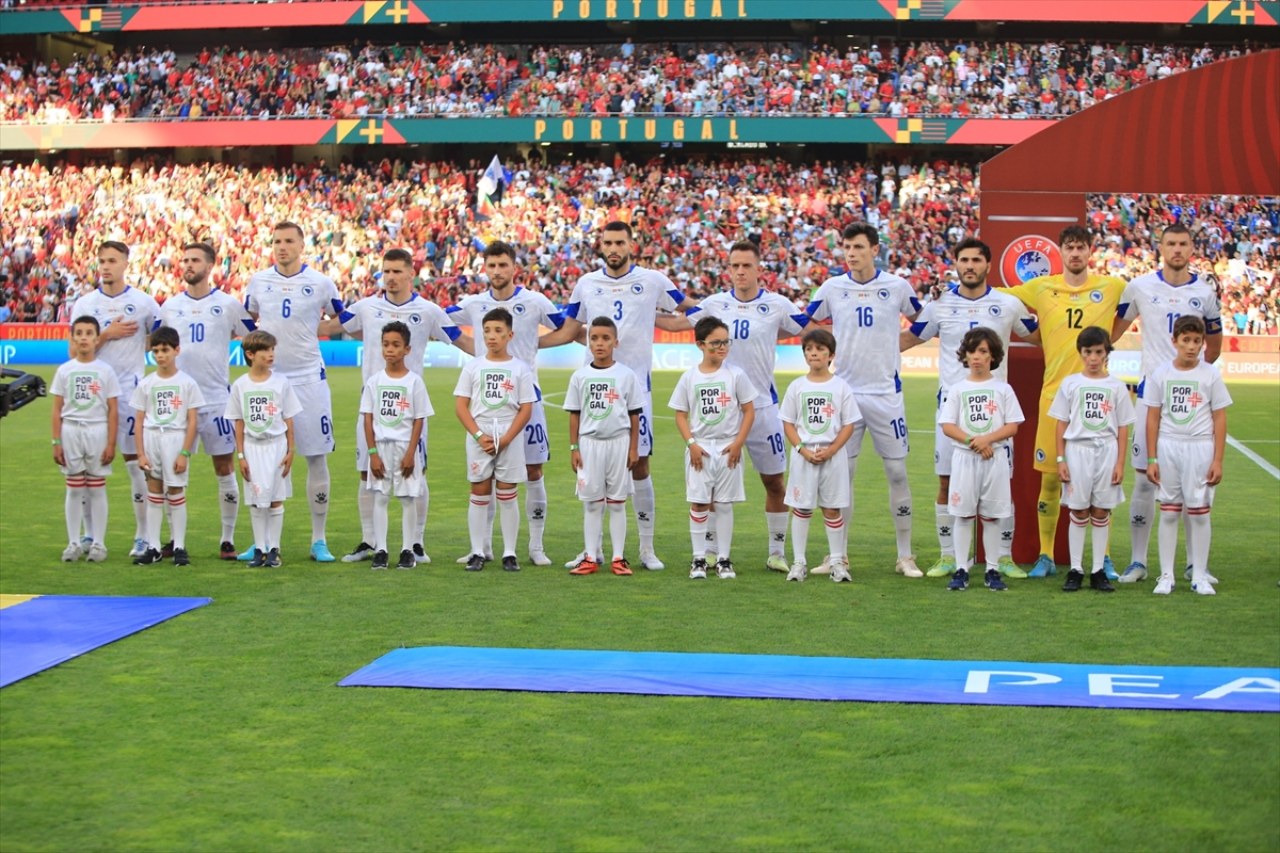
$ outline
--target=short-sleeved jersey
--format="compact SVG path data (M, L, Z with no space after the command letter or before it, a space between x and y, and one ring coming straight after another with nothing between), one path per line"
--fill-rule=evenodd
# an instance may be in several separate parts
M861 282L846 274L829 278L818 288L807 309L808 316L819 321L830 318L837 345L834 367L836 374L847 381L855 393L880 395L896 393L901 390L899 340L902 316L914 317L922 308L913 288L905 279L879 270L870 281Z
M339 317L343 309L340 293L331 279L303 264L299 272L290 276L282 275L275 266L252 275L245 291L245 308L257 317L257 326L277 337L274 371L301 385L324 381L325 367L320 353L317 330L325 312Z
M524 362L514 358L503 361L493 361L485 355L474 359L464 365L454 391L454 396L469 398L469 410L479 427L486 431L497 425L508 423L515 418L521 405L535 402L532 373Z
M1068 285L1061 274L1036 278L1006 290L1035 312L1040 326L1045 362L1042 396L1052 397L1061 381L1078 370L1080 365L1076 341L1081 331L1090 326L1098 326L1110 333L1126 282L1116 277L1089 275L1084 284L1077 286Z
M372 414L375 440L408 441L411 437L415 420L431 417L434 413L420 371L410 370L402 377L389 377L384 369L380 369L367 380L363 388L359 411L363 414Z
M94 316L103 331L115 322L136 322L139 330L133 335L104 342L98 350L97 357L108 364L115 370L122 387L135 385L145 371L148 335L159 325L160 307L150 295L131 287L126 287L121 293L114 296L107 295L100 288L82 296L75 303L72 317Z
M505 300L495 299L491 290L467 296L448 309L451 319L459 324L472 327L473 338L480 339L483 331L483 318L491 309L504 308L511 313L513 321L513 335L508 344L508 353L526 364L532 370L537 396L541 399L536 362L540 327L558 329L564 322L564 314L542 293L517 287L512 295Z
M188 412L204 406L206 402L198 384L192 377L179 370L174 375L166 378L155 372L148 374L133 391L130 402L132 408L143 413L145 429L165 431L182 431L186 429Z
M232 339L254 329L255 324L243 305L237 299L222 291L213 289L203 297L195 298L185 291L167 300L161 308L161 323L179 331L181 345L177 360L178 369L196 381L202 392L205 407L217 407L219 413L224 410L229 394L229 346Z
M614 359L630 367L641 381L643 391L647 394L651 391L654 321L658 310L673 311L687 298L667 276L658 271L633 265L626 273L616 278L609 276L605 270L592 271L578 278L564 311L564 317L576 319L588 327L596 316L607 316L617 325L618 341L614 354Z
M1039 327L1021 301L1002 290L989 287L977 298L967 298L956 288L949 288L937 299L926 304L910 327L910 332L922 341L937 337L939 341L939 388L947 389L965 378L969 372L956 356L966 332L979 325L995 332L1005 347L1006 355L1000 366L992 371L996 378L1006 382L1009 362L1008 350L1012 333L1027 336Z
M798 311L791 302L779 294L762 289L754 299L744 302L731 291L712 294L687 312L690 322L695 324L704 316L716 317L728 325L731 343L725 363L742 370L760 394L754 402L757 408L777 403L779 399L773 379L779 336L798 336L809 320L808 315Z
M1125 384L1110 376L1090 378L1080 372L1063 379L1048 413L1051 418L1068 423L1064 436L1067 441L1089 439L1115 439L1121 427L1134 425L1136 412Z
M1195 274L1189 282L1176 286L1166 283L1161 270L1134 278L1125 288L1117 311L1125 321L1140 320L1142 335L1141 373L1144 378L1150 376L1161 366L1174 360L1176 352L1172 339L1173 323L1182 315L1199 316L1204 320L1207 334L1221 334L1223 329L1219 301L1213 286Z
M287 431L286 419L295 418L301 411L301 405L294 391L290 380L277 373L273 373L265 381L255 382L249 374L242 375L233 383L225 415L228 420L240 420L244 422L245 438L267 439L285 435Z
M363 298L344 309L339 316L345 331L351 334L361 333L363 345L362 378L366 382L376 373L385 369L381 346L382 327L397 320L408 326L410 333L410 347L404 363L418 374L423 370L427 345L431 339L450 344L462 334L443 309L414 293L402 304L391 302L384 294Z
M639 386L639 381L632 370L617 361L608 367L602 368L589 364L576 370L570 378L563 406L564 410L579 413L579 436L591 436L598 439L605 439L629 432L631 426L630 417L643 409L643 395Z
M95 359L88 363L72 360L59 366L52 381L50 393L62 398L62 420L82 424L106 423L108 416L108 400L121 396L121 388L115 370L103 360Z
M750 382L743 371L726 363L713 372L703 372L700 366L695 366L684 373L677 382L668 404L671 409L688 413L689 427L694 438L707 441L728 442L737 436L742 420L742 405L755 402L759 392Z
M807 446L831 444L844 427L863 419L849 384L834 374L828 381L817 382L804 375L792 381L785 392L779 411L780 420L795 425L801 444Z
M947 397L937 415L937 424L949 423L958 425L970 438L994 432L1011 423L1021 423L1025 418L1011 386L993 377L980 383L966 378L949 388ZM967 449L967 443L953 440L953 444L962 449ZM996 443L1002 447L1007 444L1007 440Z
M1214 366L1202 361L1194 368L1187 370L1179 369L1171 362L1158 368L1146 380L1142 401L1146 407L1160 408L1160 435L1188 438L1214 437L1212 413L1232 404L1232 399L1218 369Z

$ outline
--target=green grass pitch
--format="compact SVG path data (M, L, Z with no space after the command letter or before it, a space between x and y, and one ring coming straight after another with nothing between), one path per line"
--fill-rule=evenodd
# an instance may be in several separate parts
M662 408L677 375L656 374L659 551L667 571L571 579L560 565L581 547L581 507L572 495L564 414L548 407L554 457L549 467L548 569L467 574L452 561L467 550L462 435L448 398L457 372L431 370L430 485L429 552L436 562L411 572L369 572L368 564L320 566L305 559L310 523L302 494L287 505L283 569L260 571L216 560L218 519L208 460L194 459L189 570L132 567L126 557L133 521L122 464L110 482L110 557L104 565L61 564L63 487L49 456L47 400L0 420L0 593L212 596L215 603L0 691L0 847L7 851L107 849L195 850L1092 849L1277 850L1280 846L1280 720L1275 715L335 688L339 679L394 647L434 644L1186 665L1280 666L1280 483L1232 448L1214 512L1213 570L1223 580L1213 600L1191 595L1182 580L1174 597L1156 598L1147 583L1109 595L1060 593L1060 580L1014 581L1008 594L949 594L942 582L895 577L884 475L868 448L860 469L851 545L854 584L790 583L763 569L765 535L758 479L749 474L749 502L738 511L737 581L687 581L688 539L678 436ZM340 449L334 456L329 541L336 553L359 539L351 445L359 375L342 368L331 375ZM931 451L932 380L907 382L916 545L922 564L933 559ZM1280 394L1274 386L1236 384L1228 430L1273 465L1280 464ZM569 373L545 371L542 378L554 406ZM1113 535L1119 563L1128 557L1127 523ZM241 513L239 545L249 542L248 513ZM391 540L398 543L398 512L392 507Z

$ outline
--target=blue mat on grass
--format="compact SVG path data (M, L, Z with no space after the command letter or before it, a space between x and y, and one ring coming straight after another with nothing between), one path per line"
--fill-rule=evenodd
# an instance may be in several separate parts
M1155 667L985 661L896 660L793 656L453 647L398 648L340 681L339 686L366 686L585 693L921 703L1280 712L1280 668Z
M211 602L210 598L74 596L53 595L37 597L0 609L0 688L124 637Z

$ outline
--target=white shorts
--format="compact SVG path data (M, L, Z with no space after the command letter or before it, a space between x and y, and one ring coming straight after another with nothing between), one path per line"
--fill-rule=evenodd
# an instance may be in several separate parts
M357 417L355 435L356 461L356 470L360 473L368 473L368 450L363 425L364 413L359 413ZM418 458L418 471L425 471L427 467L427 427L428 419L424 419L422 433L416 449L416 454Z
M185 431L143 429L143 445L150 468L145 475L150 479L163 481L165 487L186 487L189 481L190 457L186 470L180 474L173 470L185 444Z
M590 435L581 435L579 439L579 450L583 464L577 473L576 494L579 499L586 502L593 502L602 500L625 501L633 492L632 478L626 464L630 440L630 431L605 439L597 439Z
M1119 452L1115 439L1084 440L1066 440L1064 456L1072 481L1062 483L1062 504L1073 510L1085 510L1091 507L1113 509L1125 500L1122 485L1111 485L1111 478Z
M301 412L294 418L295 454L302 457L317 456L332 453L336 447L333 431L331 393L326 381L301 384L294 384L293 389L301 406Z
M82 424L64 420L62 424L61 440L65 463L60 469L65 476L84 474L94 477L107 477L113 472L111 464L102 465L101 456L107 445L107 424L103 422L88 424Z
M139 382L138 376L130 378L120 378L121 392L118 403L117 452L122 455L131 456L136 455L136 435L139 418L136 411L129 404L132 394Z
M421 457L415 448L414 473L409 477L403 477L400 470L400 463L409 447L409 441L382 440L377 442L378 454L382 459L385 469L384 477L380 479L368 476L363 487L369 490L398 497L417 497L423 494L425 482L419 462Z
M951 473L952 456L956 448L952 440L945 436L940 425L936 423L936 412L935 414L935 447L934 460L935 474L940 477L949 477ZM937 395L937 410L940 411L947 398L947 392L940 388Z
M784 472L786 467L786 447L779 415L779 406L775 403L768 406L755 409L753 423L746 442L746 450L757 473L764 476L778 475Z
M1141 395L1134 403L1134 407L1138 414L1138 419L1130 428L1130 462L1133 470L1146 472L1147 461L1149 457L1146 428L1146 407L1141 404ZM1145 385L1145 378L1139 386L1139 389Z
M801 458L797 448L792 450L784 503L793 508L809 510L817 508L842 509L851 505L851 486L849 472L849 457L839 452L820 466Z
M710 442L706 444L699 443L706 453L703 458L701 471L694 469L690 464L688 448L685 452L686 490L687 502L696 504L733 503L745 501L743 466L740 460L736 467L729 468L728 457L723 451L727 445Z
M522 442L518 439L510 444L495 456L485 453L475 439L468 436L465 447L468 467L468 481L472 483L482 482L492 479L506 483L522 483L527 481L527 472L523 453ZM510 426L510 421L486 430L491 435L503 436Z
M1012 517L1013 513L1009 464L1004 449L996 446L992 458L984 459L977 453L957 448L952 458L952 471L949 489L949 512L953 517L968 518L978 515L991 519Z
M645 458L652 455L653 447L653 420L651 395L646 395L641 407L641 411L638 417L639 425L637 450L639 458Z
M282 475L280 466L288 450L287 439L284 435L265 440L246 439L244 443L245 460L249 468L249 478L245 481L244 498L248 506L268 507L274 502L286 500L292 496L291 479Z
M532 404L530 418L523 431L524 439L524 456L526 465L541 465L550 460L550 446L547 434L547 424L543 403L539 400Z
M197 432L203 451L210 456L232 455L235 451L235 439L233 422L224 417L226 405L198 409Z
M1206 476L1213 460L1214 444L1212 438L1181 440L1160 436L1158 447L1159 470L1161 481L1158 491L1159 503L1180 504L1189 509L1212 506L1215 488L1207 484Z
M870 431L876 453L883 459L900 459L908 456L909 444L902 393L879 395L853 394L863 419L856 424L852 435L846 446L848 457L858 457L865 432Z

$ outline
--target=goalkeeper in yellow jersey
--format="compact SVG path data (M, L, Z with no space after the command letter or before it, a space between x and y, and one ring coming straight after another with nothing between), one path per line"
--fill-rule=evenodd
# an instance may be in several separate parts
M1040 554L1028 577L1043 577L1057 573L1052 554L1059 517L1062 485L1057 473L1055 431L1056 421L1047 414L1063 379L1081 369L1075 341L1082 330L1091 326L1112 329L1126 283L1118 277L1091 275L1088 266L1092 250L1092 234L1085 226L1072 225L1062 230L1058 241L1064 264L1063 274L1035 278L1008 291L1036 313L1040 327L1045 364L1035 440L1034 465L1041 474L1041 488L1037 506L1039 524ZM1114 581L1116 574L1109 555L1103 562L1107 577Z

